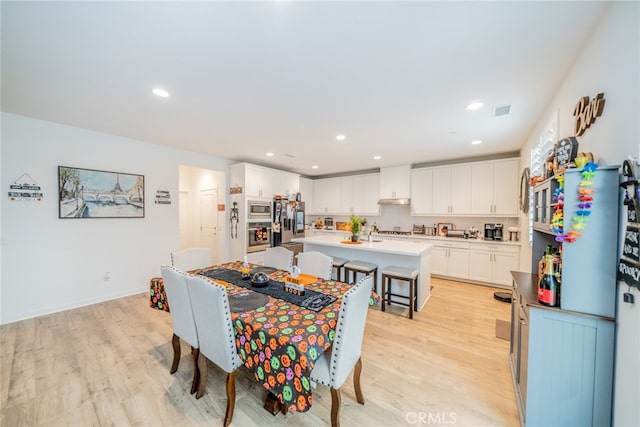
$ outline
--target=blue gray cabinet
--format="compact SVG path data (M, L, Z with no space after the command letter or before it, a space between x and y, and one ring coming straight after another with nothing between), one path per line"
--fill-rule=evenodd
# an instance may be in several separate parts
M620 178L618 166L604 166L597 169L593 182L594 198L583 234L575 242L563 244L561 300L561 308L572 311L608 317L615 317L616 278L617 264L619 208L620 191L619 182ZM539 216L546 221L539 223L534 222L531 272L537 272L539 260L548 244L558 248L559 244L551 232L549 223L553 213L552 200L549 195L558 187L553 178L534 186L534 194L541 193L539 198L547 201L543 204L548 212ZM582 177L581 170L573 169L565 172L564 209L565 232L571 228L571 220L578 209L578 191Z
M538 280L537 274L513 272L513 288L510 361L521 423L529 427L544 426L611 426L614 355L617 247L620 191L619 186L619 166L606 166L598 168L593 181L594 199L585 229L575 242L562 244L562 275L559 308L552 308L539 304L537 296ZM551 233L550 223L553 213L553 194L558 185L555 179L551 178L534 187L534 222L531 272L537 273L539 260L547 245L558 247L555 235ZM564 208L565 231L571 228L571 220L578 208L578 191L582 177L581 170L574 169L565 171Z
M613 318L589 315L540 305L537 301L537 276L528 273L512 272L514 282L512 308L512 321L510 362L518 409L522 425L531 426L607 426L611 424L615 322Z

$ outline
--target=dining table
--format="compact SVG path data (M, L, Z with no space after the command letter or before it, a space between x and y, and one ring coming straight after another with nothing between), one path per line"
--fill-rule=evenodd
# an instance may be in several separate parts
M303 412L309 410L313 402L310 374L319 356L331 347L334 341L338 316L343 295L351 288L350 284L305 275L304 296L295 290L290 292L286 290L293 281L288 271L250 264L249 280L241 277L243 261L234 261L188 272L205 276L225 286L229 300L238 354L244 365L269 392L267 400L276 398L275 407L265 401L265 408L274 414L279 410L285 413L289 410ZM150 307L169 312L170 306L165 293L162 278L153 278L150 282ZM258 272L268 274L269 286L257 288L252 285L250 278Z

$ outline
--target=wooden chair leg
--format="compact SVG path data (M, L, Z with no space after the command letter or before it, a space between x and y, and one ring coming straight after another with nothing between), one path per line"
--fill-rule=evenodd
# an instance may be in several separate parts
M361 373L362 369L362 365L361 358L359 358L354 368L353 381L354 379L354 387L356 395L356 399L358 403L363 404L365 403L361 387L360 380Z
M332 398L331 415L331 427L340 427L340 416L341 400L340 389L330 388Z
M180 340L178 336L174 333L172 337L173 354L173 360L172 365L170 369L170 374L174 374L177 370L179 363L181 355Z
M231 422L233 415L235 404L235 384L236 374L237 370L227 374L226 383L227 401L227 405L224 422L224 426L227 427Z
M198 362L198 366L200 374L199 384L198 389L196 395L196 400L202 397L206 388L207 378L208 380L207 358L203 355L199 353Z
M199 367L198 366L199 350L200 349L191 347L191 351L193 359L194 373L190 393L193 394L196 392L199 385L200 375Z

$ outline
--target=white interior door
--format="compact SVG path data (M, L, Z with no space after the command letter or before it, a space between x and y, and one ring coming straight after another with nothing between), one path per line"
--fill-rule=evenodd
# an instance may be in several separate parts
M210 248L212 253L212 261L215 265L219 262L218 243L217 231L218 225L217 198L217 189L208 189L206 190L201 190L200 199L200 246Z

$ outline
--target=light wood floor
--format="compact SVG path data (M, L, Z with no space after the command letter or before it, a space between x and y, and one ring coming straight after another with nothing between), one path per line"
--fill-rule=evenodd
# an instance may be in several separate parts
M184 345L179 370L173 375L168 374L172 353L170 342L172 332L170 314L149 309L147 293L6 325L0 327L0 398L2 426L117 426L140 425L158 426L221 425L225 407L223 372L211 365L206 395L198 401L188 393L192 369L188 346ZM351 379L343 386L342 426L458 425L463 426L519 426L508 362L508 341L495 338L495 319L509 320L510 305L493 299L495 289L433 278L431 300L412 322L405 317L406 309L397 308L399 314L370 309L363 346L362 386L366 403L362 406L356 403ZM314 392L314 405L309 412L273 416L262 408L265 391L242 368L237 379L237 399L232 426L320 426L329 424L331 394L321 385Z

